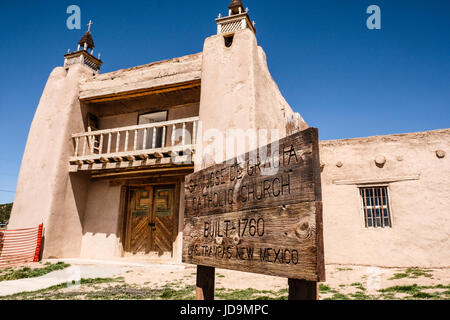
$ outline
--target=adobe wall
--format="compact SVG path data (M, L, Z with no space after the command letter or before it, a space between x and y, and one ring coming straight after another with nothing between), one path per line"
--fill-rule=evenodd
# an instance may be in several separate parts
M120 258L121 254L121 244L119 236L118 238L120 221L120 186L111 186L108 181L92 181L89 186L88 196L86 204L86 210L83 225L83 232L81 252L80 257L92 259L103 259Z
M190 82L200 80L202 63L202 52L196 54L183 56L172 59L155 62L140 66L119 70L112 72L103 74L99 74L90 79L86 79L81 85L80 99L83 100L101 96L118 95L129 92L144 90L151 88L162 87L179 83Z
M323 164L322 181L325 263L370 265L392 267L450 267L450 218L449 214L450 202L450 129L434 131L353 139L326 141L320 142L320 157ZM392 228L365 228L358 187L378 184L387 185L390 197ZM378 156L385 156L386 164L381 168L376 165L374 159ZM437 158L436 150L442 150L446 152L445 158ZM341 167L335 166L339 162L343 163Z
M253 129L278 129L280 133L278 139L286 136L286 119L293 117L294 113L279 91L268 70L265 55L262 49L258 47L255 35L248 29L237 31L234 35L233 44L229 47L225 46L224 37L220 35L211 36L205 40L203 52L202 77L202 86L199 115L201 123L201 127L203 134L201 147L196 163L196 170L227 159L226 155L212 146L220 144L225 148L225 140L217 141L206 133L215 130L224 134L229 129L241 129L246 130ZM306 123L302 120L303 129L307 127ZM216 151L220 156L215 156ZM301 118L298 114L297 118Z
M82 65L72 65L68 71L61 67L55 68L50 75L44 90L31 125L19 175L14 204L9 225L9 229L33 227L44 222L44 257L70 257L79 255L81 243L81 222L83 218L86 194L84 186L88 182L83 176L69 175L69 158L73 152L73 146L71 142L71 134L84 130L79 100L79 84L82 79L92 76L92 70Z
M125 218L120 210L121 186L111 186L109 180L101 180L99 181L93 181L89 184L88 195L86 202L86 208L83 223L83 234L81 244L81 249L80 258L90 259L109 260L120 259L123 255L122 239L119 237L124 236L121 229ZM178 230L173 245L173 258L163 260L166 262L181 263L182 241L182 235L184 223L184 182L180 187L181 191L179 197L180 204L179 211ZM139 254L135 257L131 255L127 258L140 258Z

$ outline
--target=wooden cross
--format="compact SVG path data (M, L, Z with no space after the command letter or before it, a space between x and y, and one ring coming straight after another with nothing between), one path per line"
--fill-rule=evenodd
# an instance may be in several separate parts
M88 32L90 32L90 28L93 23L91 20L90 20L88 24L87 23L88 28Z

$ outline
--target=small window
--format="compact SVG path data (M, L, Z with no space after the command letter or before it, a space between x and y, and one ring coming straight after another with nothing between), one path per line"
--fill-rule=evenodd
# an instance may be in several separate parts
M154 130L147 130L146 144L145 149L161 148L164 144L162 140L163 138L163 127L158 127ZM155 112L139 115L138 121L138 125L162 122L167 120L167 111L163 111L159 112ZM143 137L144 131L141 132L138 138L138 146L143 146ZM155 137L152 136L155 131ZM154 141L154 146L153 144Z
M362 209L365 221L365 228L378 228L391 227L391 223L389 203L388 192L387 187L365 187L360 189L360 194L362 202Z
M224 36L224 40L226 48L227 47L232 47L230 46L234 43L233 42L234 35L230 35L228 36Z

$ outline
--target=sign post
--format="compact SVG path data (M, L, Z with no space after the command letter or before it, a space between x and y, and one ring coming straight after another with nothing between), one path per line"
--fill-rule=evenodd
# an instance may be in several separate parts
M309 128L241 156L194 173L187 176L185 182L185 212L183 242L183 263L197 264L197 299L214 299L214 267L285 277L289 279L289 299L317 299L317 282L325 280L322 225L322 211L318 138L317 128Z

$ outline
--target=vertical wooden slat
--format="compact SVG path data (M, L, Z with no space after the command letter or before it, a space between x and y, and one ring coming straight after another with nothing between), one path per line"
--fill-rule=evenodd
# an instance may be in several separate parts
M91 135L89 139L90 139L90 153L91 155L94 154L94 150L95 136L93 135Z
M182 144L184 147L185 143L186 145L185 140L186 124L186 122L183 122L182 129Z
M163 126L162 140L161 145L163 149L165 147L166 135L166 126Z
M103 148L103 138L104 140L103 134L100 134L99 150L99 154L100 154L104 153L102 152Z
M111 143L112 135L110 132L108 135L108 139L107 152L108 154L111 153Z
M193 131L192 144L194 145L196 144L197 126L197 121L193 121Z
M121 136L120 132L117 132L116 143L116 151L114 152L118 153L119 152L120 142L120 134Z
M175 133L176 127L174 123L172 126L171 144L172 147L175 146Z
M76 137L75 140L75 155L73 156L77 157L78 156L79 142L79 137Z
M146 149L147 139L147 128L145 128L144 131L143 138L143 142L142 149L144 150Z
M156 144L156 127L153 127L152 143L152 149L154 149Z
M87 139L88 139L86 135L83 140L83 149L82 156L85 156L86 154Z
M138 130L136 129L134 133L134 143L133 150L136 151L137 149L137 142Z
M126 152L128 149L129 131L127 129L125 137L125 142L124 151Z

